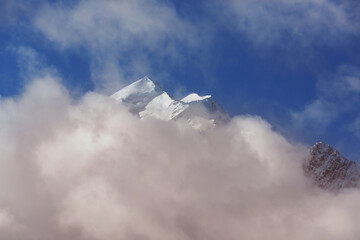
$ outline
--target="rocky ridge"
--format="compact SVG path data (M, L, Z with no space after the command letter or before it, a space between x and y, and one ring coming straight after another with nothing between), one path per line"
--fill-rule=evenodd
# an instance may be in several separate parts
M310 153L307 159L305 160L303 165L305 174L314 180L315 184L324 189L337 190L344 188L350 188L359 187L360 175L360 166L356 163L343 157L339 152L327 144L321 142L318 142L310 149Z

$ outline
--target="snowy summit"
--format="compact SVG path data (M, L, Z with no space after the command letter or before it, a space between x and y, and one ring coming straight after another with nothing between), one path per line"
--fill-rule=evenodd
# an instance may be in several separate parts
M212 99L211 95L207 95L202 97L195 93L192 93L180 100L177 100L173 98L162 88L158 82L151 79L147 76L142 78L112 94L111 97L128 108L130 112L137 115L141 118L153 117L159 119L167 121L170 120L185 119L191 126L201 130L210 126L212 127L218 124L227 122L229 119L228 115L216 101Z

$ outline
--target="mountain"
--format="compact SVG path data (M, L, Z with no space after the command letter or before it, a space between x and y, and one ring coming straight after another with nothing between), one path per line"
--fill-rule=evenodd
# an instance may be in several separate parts
M204 96L202 97L195 93L190 94L182 99L178 100L172 97L162 88L158 82L151 79L147 76L146 76L121 89L109 97L114 99L119 103L124 104L133 114L137 114L141 118L152 117L166 121L171 120L184 119L192 126L197 129L202 130L213 127L214 126L229 121L229 116L217 102L209 95Z
M124 105L128 108L130 112L137 115L141 118L146 118L151 117L167 121L182 119L186 121L193 127L198 130L203 131L228 122L230 119L228 115L223 109L210 95L200 96L196 93L192 93L179 100L173 98L162 88L158 82L151 79L146 76L119 90L111 96L115 101ZM359 187L360 175L360 166L354 162L341 156L339 152L328 145L320 142L315 144L310 150L309 156L304 160L303 167L305 175L312 179L317 186L324 189L335 191L344 188L355 187Z
M360 166L356 163L343 157L339 152L327 144L320 142L314 145L310 150L309 157L305 160L303 165L305 174L313 180L315 184L324 189L334 190L338 190L344 188L359 187L360 175Z
M144 111L149 103L155 98L165 93L167 95L163 89L158 82L150 80L147 76L123 88L112 95L110 97L115 99L118 102L123 104L128 107L130 111L134 113L138 113Z

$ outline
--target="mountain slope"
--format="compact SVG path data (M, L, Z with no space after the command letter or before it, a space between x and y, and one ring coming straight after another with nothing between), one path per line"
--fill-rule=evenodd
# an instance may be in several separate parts
M228 115L223 109L220 104L219 104L213 99L211 95L207 95L202 97L196 94L197 93L192 93L180 100L185 103L189 104L189 108L184 111L183 115L187 114L193 116L203 116L208 119L214 119L217 123L222 124L228 122L230 119Z
M360 173L360 166L354 162L345 158L346 157L341 156L339 152L331 147L327 144L319 142L315 144L310 150L310 156L305 160L304 164L304 168L305 174L314 180L315 184L322 188L327 189L334 190L338 190L342 188L359 187Z
M174 100L165 92L162 93L162 94L152 99L146 106L144 111L139 112L139 116L142 118L147 117L152 117L164 120L172 120L174 119L186 109L189 107L188 105L178 101Z

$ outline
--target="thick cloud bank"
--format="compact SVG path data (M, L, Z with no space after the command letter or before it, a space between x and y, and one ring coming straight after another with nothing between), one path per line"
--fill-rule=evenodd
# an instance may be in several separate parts
M301 163L308 151L303 147L294 145L272 130L270 125L258 117L244 116L234 118L229 125L217 128L202 134L180 121L163 122L153 119L141 120L129 113L106 96L90 93L79 100L72 99L58 83L50 78L35 80L20 97L12 99L1 99L0 106L0 239L15 240L77 240L154 239L158 240L181 239L327 239L360 239L360 231L357 226L360 220L360 192L356 190L346 191L336 194L328 193L314 187L303 176Z

